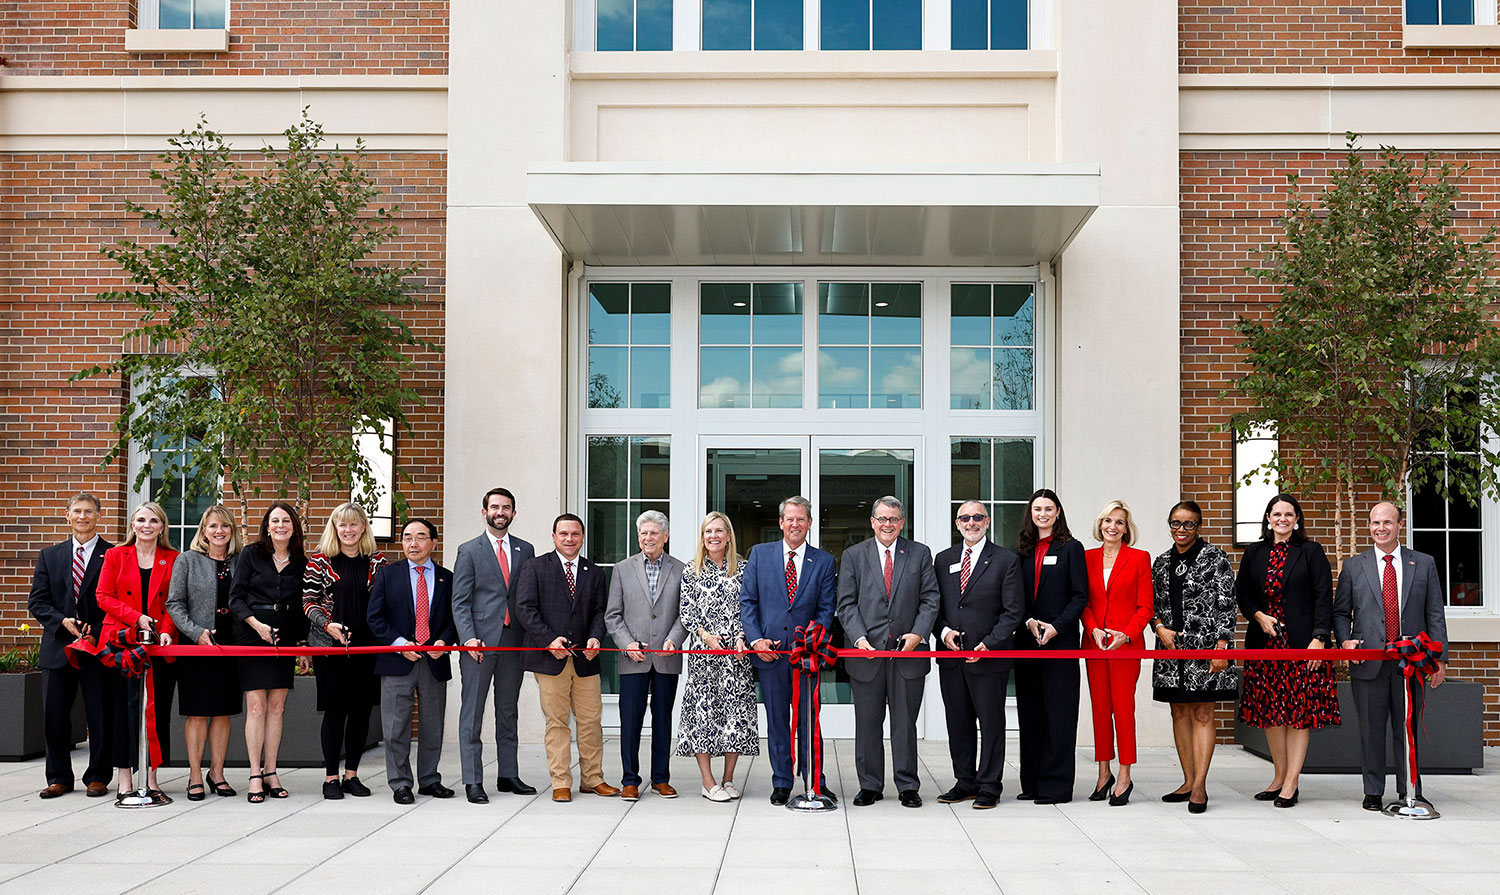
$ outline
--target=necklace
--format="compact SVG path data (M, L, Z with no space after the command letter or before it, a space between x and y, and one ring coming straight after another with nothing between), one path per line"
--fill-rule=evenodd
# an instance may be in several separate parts
M285 557L279 556L273 554L273 560L279 569L280 568L286 566L290 561L289 552Z

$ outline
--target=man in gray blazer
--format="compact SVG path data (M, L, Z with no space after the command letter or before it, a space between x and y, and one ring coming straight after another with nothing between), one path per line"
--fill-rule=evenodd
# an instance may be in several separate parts
M1343 648L1380 648L1385 642L1422 633L1445 644L1438 671L1429 678L1432 688L1441 684L1445 676L1448 656L1443 594L1433 557L1401 546L1404 511L1394 503L1383 501L1371 508L1368 525L1375 547L1348 559L1342 564L1335 598L1334 619L1335 633ZM1363 808L1381 811L1387 768L1385 730L1389 725L1398 757L1404 748L1405 679L1395 661L1350 662L1351 691L1359 718L1364 792ZM1412 688L1413 712L1420 713L1424 695L1419 685ZM1397 792L1403 800L1406 796L1404 774L1397 774ZM1423 798L1419 776L1414 795Z
M913 650L928 641L939 609L940 593L929 548L899 536L905 522L903 505L896 497L887 496L875 501L870 522L875 536L845 549L842 556L837 589L837 615L849 642L861 650ZM889 708L891 749L895 784L903 807L917 808L923 803L918 792L916 719L922 700L924 679L930 668L930 660L910 658L845 659L852 687L855 716L855 763L860 789L852 804L865 807L883 798L884 768L883 722Z
M524 633L515 612L513 584L523 563L535 557L533 545L508 533L516 513L514 496L509 490L497 486L483 496L481 514L486 523L486 532L459 547L454 568L453 614L460 642L468 646L521 647ZM484 789L481 729L486 702L493 691L498 768L497 790L531 796L537 791L519 778L517 758L518 697L523 676L518 652L468 652L459 661L461 676L461 703L459 729L462 770L468 802L481 804L489 801Z
M609 588L605 624L616 645L626 651L618 654L620 730L623 800L637 800L642 779L639 772L639 748L648 699L652 716L651 789L660 797L675 798L678 794L669 781L673 707L683 662L680 654L647 653L642 650L676 650L687 636L679 617L683 562L664 552L670 531L666 515L650 509L639 516L636 523L640 552L615 565Z

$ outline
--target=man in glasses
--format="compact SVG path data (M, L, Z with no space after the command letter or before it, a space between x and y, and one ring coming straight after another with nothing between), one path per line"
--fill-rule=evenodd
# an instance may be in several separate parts
M990 519L982 502L971 500L960 505L955 522L963 542L937 554L936 565L940 602L936 624L941 649L977 651L1010 650L1023 615L1024 595L1018 554L988 541ZM994 808L1002 791L1001 774L1004 766L1006 731L1005 700L1012 659L938 658L940 689L942 693L956 783L952 789L938 797L941 803L955 803L973 799L976 810Z

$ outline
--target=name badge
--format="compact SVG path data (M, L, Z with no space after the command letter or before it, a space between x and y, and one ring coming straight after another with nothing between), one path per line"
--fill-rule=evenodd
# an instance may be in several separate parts
M961 563L954 563L949 566L948 571L951 574L956 574L961 572Z
M1045 556L1043 559L1043 565L1045 566L1056 565L1057 561L1057 556Z

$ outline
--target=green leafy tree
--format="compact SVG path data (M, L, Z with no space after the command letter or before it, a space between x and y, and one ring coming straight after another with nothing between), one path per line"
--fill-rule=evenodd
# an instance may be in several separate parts
M1338 555L1348 555L1361 519L1355 510L1356 495L1375 493L1398 500L1408 486L1472 500L1497 493L1497 456L1485 434L1500 432L1500 341L1489 310L1500 294L1492 274L1495 229L1467 239L1455 224L1464 171L1429 155L1418 162L1387 146L1369 160L1349 133L1347 155L1319 196L1308 198L1293 175L1280 241L1263 248L1263 265L1248 272L1279 288L1279 299L1266 315L1239 319L1249 370L1227 394L1247 399L1252 408L1231 417L1236 437L1273 425L1284 445L1277 458L1255 473L1305 491L1333 486Z
M149 238L117 242L103 252L124 268L133 287L101 294L100 300L131 303L142 311L138 325L125 336L147 346L108 365L85 368L73 377L120 376L129 384L129 397L115 425L117 439L102 465L126 455L132 443L189 448L156 454L134 483L140 489L152 475L190 495L217 490L220 480L241 499L242 523L249 525L248 500L265 490L296 503L304 517L315 487L351 489L372 507L377 487L368 462L360 455L353 434L387 420L407 429L406 410L422 402L410 383L414 350L438 350L403 321L398 312L419 305L414 267L394 265L377 258L398 230L393 208L375 205L381 194L363 165L362 141L350 152L324 148L324 129L304 113L300 122L284 131L286 149L263 148L258 161L244 165L206 120L175 138L150 177L163 194L157 204L126 203L151 231Z

